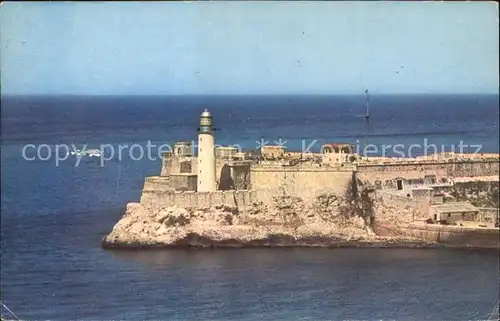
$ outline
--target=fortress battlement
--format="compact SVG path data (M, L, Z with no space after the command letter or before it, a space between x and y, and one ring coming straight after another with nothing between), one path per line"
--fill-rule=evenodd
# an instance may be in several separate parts
M243 211L252 203L258 202L269 203L277 196L288 195L306 200L312 200L323 195L331 194L344 197L366 190L376 191L375 197L388 204L412 208L414 213L413 217L426 218L429 214L430 203L438 199L443 199L442 194L454 190L455 186L476 185L486 193L491 193L491 189L497 185L500 165L498 154L469 154L445 153L411 158L365 157L355 154L353 145L332 143L324 146L321 153L303 153L286 151L283 146L263 146L260 151L240 151L233 146L215 147L215 133L212 126L211 114L205 110L202 114L200 122L198 154L192 148L192 144L188 142L177 142L172 152L164 153L161 175L146 178L140 203L149 208L158 208L164 206L172 206L192 208L224 205L237 207Z
M282 172L280 171L295 172L351 172L356 171L357 166L353 164L349 164L333 166L323 166L320 164L300 164L295 166L291 166L286 164L282 165L267 165L257 164L251 167L251 171L262 171L264 172L275 171Z
M498 247L499 191L499 174L500 164L498 155L437 154L432 157L407 158L363 157L354 153L353 144L325 144L321 154L287 152L283 146L265 146L258 152L242 152L233 147L216 147L211 114L206 110L201 114L197 154L189 142L178 142L172 152L164 154L160 176L146 177L140 203L128 204L125 216L105 239L104 244L115 246L135 244L142 246L194 244L235 244L271 244L278 234L287 238L277 244L295 245L298 240L318 245L318 239L326 240L326 244L335 244L339 239L350 243L353 233L370 242L381 242L377 237L409 237L411 242L422 240L434 243L445 242L467 246ZM488 229L489 233L474 234L475 229ZM457 225L448 229L447 224Z

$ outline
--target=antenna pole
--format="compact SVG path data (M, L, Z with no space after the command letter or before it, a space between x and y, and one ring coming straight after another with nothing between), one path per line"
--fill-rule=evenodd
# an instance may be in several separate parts
M366 109L365 120L366 128L365 145L364 150L366 150L366 147L369 143L370 127L370 123L369 104L369 93L367 88L365 91L366 96L365 101Z
M369 93L367 88L365 92L366 96L365 104L366 106L366 110L365 119L368 124L369 121L369 116L370 118L369 111Z

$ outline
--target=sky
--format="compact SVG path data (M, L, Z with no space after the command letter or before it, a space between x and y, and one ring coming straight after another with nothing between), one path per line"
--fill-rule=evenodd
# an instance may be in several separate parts
M1 6L1 92L6 95L59 94L104 95L270 94L363 94L367 88L373 93L499 93L499 40L498 5L492 2L222 2L24 2L3 2Z

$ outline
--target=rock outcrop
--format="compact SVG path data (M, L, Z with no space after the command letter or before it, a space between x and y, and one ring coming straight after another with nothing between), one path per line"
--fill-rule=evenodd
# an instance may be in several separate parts
M333 246L371 244L391 241L386 238L376 236L363 217L359 214L362 210L359 204L331 194L323 194L310 203L296 196L285 196L275 197L268 205L261 202L254 203L242 213L236 208L221 205L208 208L186 208L168 207L152 212L139 203L129 203L123 217L114 227L111 233L103 239L103 247L137 248L190 246L205 247L230 246L234 247L249 246Z

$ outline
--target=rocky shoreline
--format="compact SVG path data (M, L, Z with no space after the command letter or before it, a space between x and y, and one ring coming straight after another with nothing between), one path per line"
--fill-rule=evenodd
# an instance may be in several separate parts
M137 242L133 243L117 242L110 242L105 236L102 241L102 246L104 249L123 250L147 250L170 249L222 249L277 248L380 248L403 249L430 249L445 248L458 249L485 250L491 248L432 242L427 242L420 240L401 239L391 238L380 238L375 240L369 241L364 240L356 241L310 238L297 240L289 236L277 235L273 235L265 239L258 239L244 242L239 240L231 239L216 241L210 239L206 237L195 234L191 234L186 238L169 244L161 243L147 243Z
M237 240L231 239L219 241L215 241L199 235L191 234L189 237L170 244L158 243L114 243L104 238L101 246L106 249L140 250L169 249L185 249L189 248L202 249L210 249L223 248L227 249L236 248L314 248L432 248L451 247L455 248L457 247L443 244L426 242L415 240L399 240L389 239L373 241L351 241L313 238L296 240L289 236L273 235L268 238L248 241L244 242Z
M485 247L470 246L458 244L452 244L432 242L427 242L418 240L387 238L369 241L354 241L325 239L319 240L316 238L295 240L290 237L272 236L268 238L243 242L239 240L230 239L219 241L215 241L202 236L192 234L188 238L180 240L174 243L167 244L163 243L147 243L137 242L133 243L121 242L110 242L105 236L102 240L102 248L112 250L150 250L173 249L244 249L259 248L327 248L331 249L338 248L379 248L402 249L436 249L440 248L457 249L482 250L491 250L491 248Z
M278 197L269 205L258 203L254 204L243 214L236 208L221 205L208 208L189 209L173 207L159 208L147 208L139 203L129 203L122 218L114 227L110 234L103 238L102 247L106 249L150 249L173 248L216 248L297 247L338 248L439 248L445 247L460 248L474 248L468 245L452 244L426 241L421 238L411 237L402 235L392 236L377 235L363 217L359 204L331 195L326 195L311 202L305 202L300 198L289 196Z

